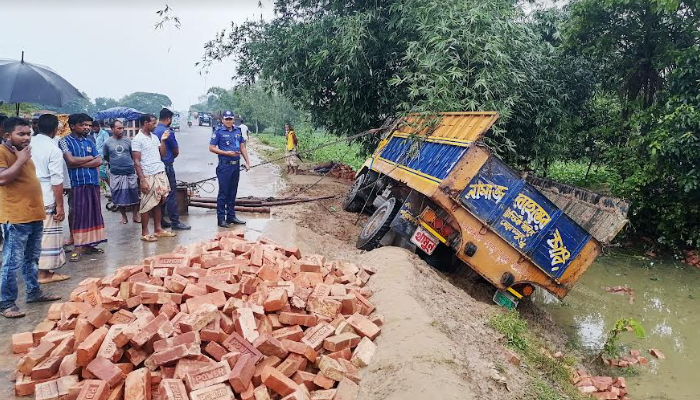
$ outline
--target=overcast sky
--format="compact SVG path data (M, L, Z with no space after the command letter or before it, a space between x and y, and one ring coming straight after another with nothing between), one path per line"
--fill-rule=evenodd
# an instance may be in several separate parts
M267 19L272 16L271 0L263 0L264 9L258 8L258 0L64 0L0 0L0 58L19 59L24 49L26 61L49 66L92 99L99 97L119 98L135 91L156 92L169 96L177 110L184 111L212 86L230 87L235 64L231 61L216 64L205 78L199 75L194 63L201 59L204 43L212 38L222 29L230 26L230 22L263 17ZM179 30L171 26L157 30L153 29L159 18L156 13L167 1L183 24Z

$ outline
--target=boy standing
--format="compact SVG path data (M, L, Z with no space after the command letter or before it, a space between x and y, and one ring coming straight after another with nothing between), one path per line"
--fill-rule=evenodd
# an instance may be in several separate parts
M41 251L41 243L45 213L41 188L31 157L31 124L22 118L13 117L7 119L3 124L5 141L0 146L0 221L5 239L0 285L0 314L7 318L18 318L26 315L15 304L18 294L16 271L21 268L26 287L27 303L33 303L59 300L61 297L43 293L38 282L37 267Z

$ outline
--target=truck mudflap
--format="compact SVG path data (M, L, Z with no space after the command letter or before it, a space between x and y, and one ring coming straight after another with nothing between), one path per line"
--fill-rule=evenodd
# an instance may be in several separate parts
M527 182L500 160L492 156L482 167L459 196L460 203L486 225L552 278L557 279L562 276L571 263L590 240L595 240L591 235L563 212L533 186Z

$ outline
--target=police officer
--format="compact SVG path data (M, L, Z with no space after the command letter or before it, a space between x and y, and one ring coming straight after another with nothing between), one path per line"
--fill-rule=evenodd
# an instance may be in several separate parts
M228 228L233 224L246 224L235 216L235 203L240 173L240 154L244 157L246 170L250 169L250 164L244 138L240 129L234 126L234 115L232 111L228 110L222 113L223 125L214 132L210 141L209 150L218 155L219 162L216 171L219 187L217 199L217 212L218 226Z

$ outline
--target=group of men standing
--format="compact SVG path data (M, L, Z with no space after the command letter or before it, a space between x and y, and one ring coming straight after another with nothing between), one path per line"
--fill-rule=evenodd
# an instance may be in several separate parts
M58 117L50 114L42 115L33 123L18 117L4 118L0 123L0 136L4 139L0 145L0 219L4 240L0 286L0 314L8 318L17 318L25 315L17 305L17 270L21 270L26 285L27 303L54 301L61 298L42 291L40 285L71 278L57 272L66 262L65 245L72 245L74 249L69 261L78 261L84 253L103 253L97 246L107 240L101 209L100 177L109 183L113 203L122 210L122 223L128 223L126 211L131 208L134 222L141 224L143 241L151 242L163 237L175 237L175 232L164 230L163 225L182 230L191 228L179 220L174 190L176 183L172 164L179 152L176 138L169 128L173 115L170 110L162 109L158 120L152 113L140 118L141 129L132 142L123 136L125 127L118 120L111 123L111 137L87 114L73 114L67 119L71 134L57 141ZM63 190L67 191L69 239L64 243L62 222L67 217ZM154 232L149 234L148 221L151 214L154 218ZM109 177L99 172L103 166L109 166ZM162 221L162 206L171 221Z

